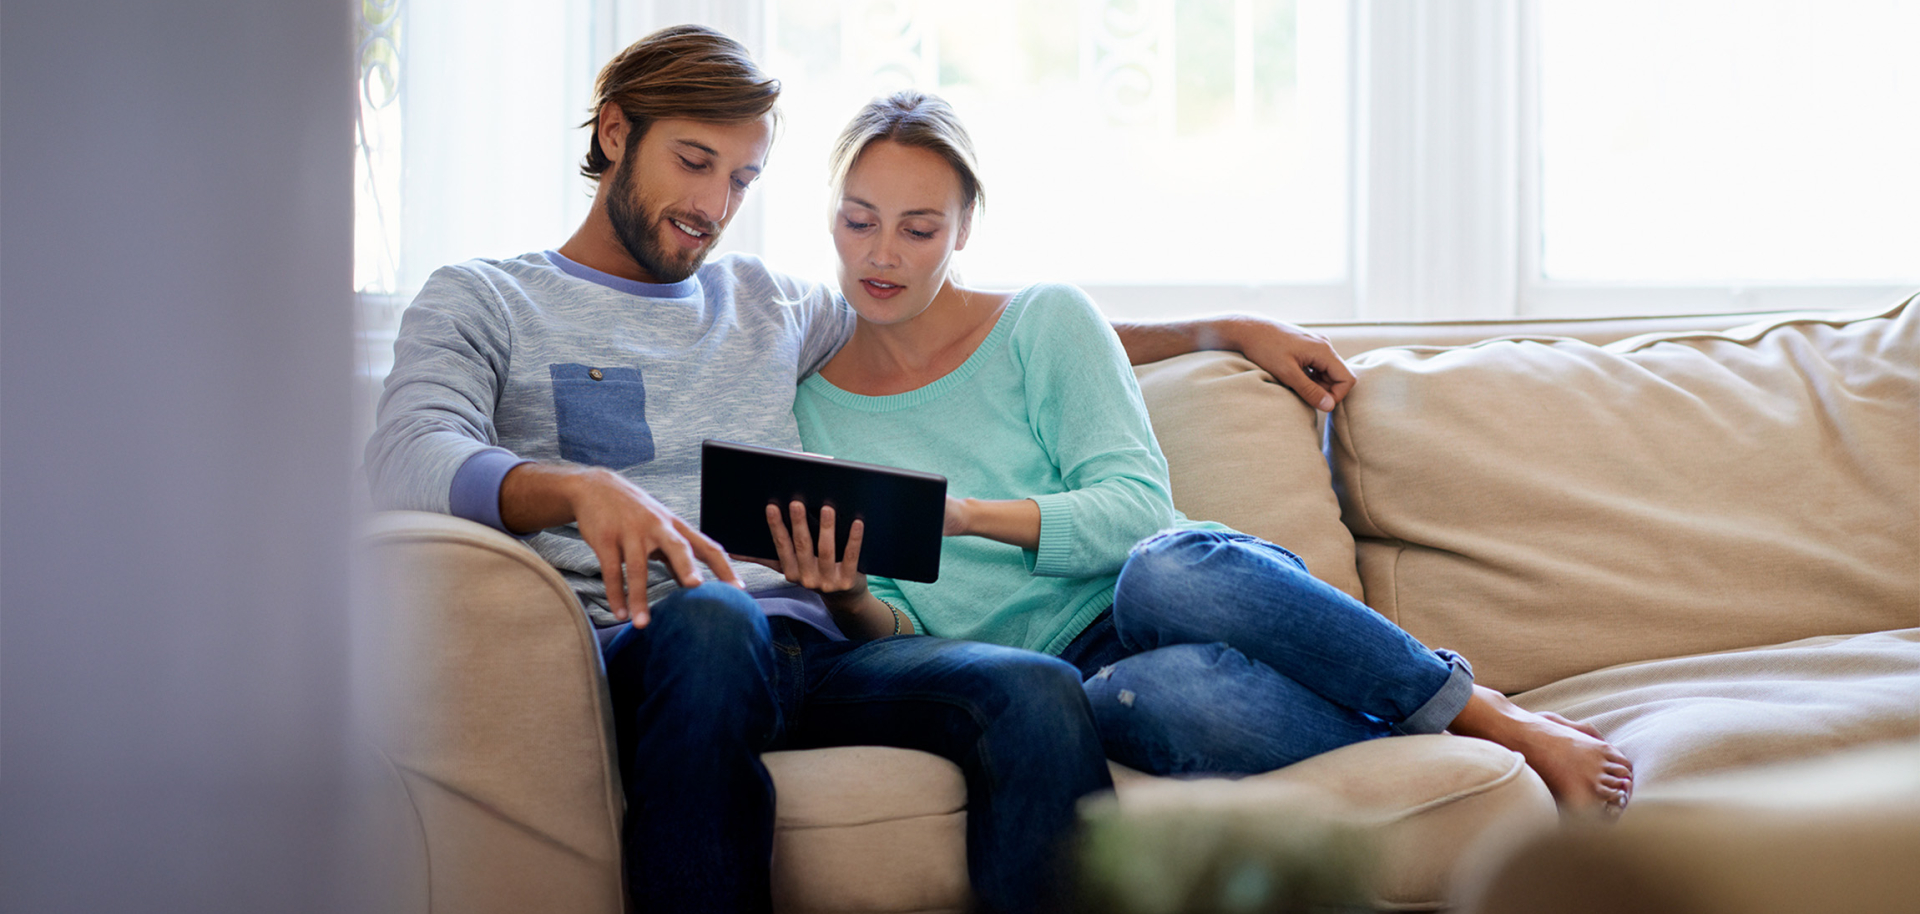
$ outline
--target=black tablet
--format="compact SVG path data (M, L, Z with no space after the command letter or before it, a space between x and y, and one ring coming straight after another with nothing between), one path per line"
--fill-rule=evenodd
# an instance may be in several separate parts
M701 530L731 554L773 560L778 558L764 512L769 503L785 507L795 499L806 505L810 531L817 539L820 507L831 504L836 512L836 552L844 558L846 529L855 518L865 522L859 572L929 584L937 579L945 514L946 478L939 475L838 459L817 454L706 440L702 448Z

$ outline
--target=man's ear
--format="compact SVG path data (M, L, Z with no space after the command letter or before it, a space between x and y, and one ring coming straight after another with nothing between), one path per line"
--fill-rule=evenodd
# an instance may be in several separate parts
M597 121L596 130L602 152L614 163L618 164L622 159L630 125L619 105L613 102L607 102L602 105Z

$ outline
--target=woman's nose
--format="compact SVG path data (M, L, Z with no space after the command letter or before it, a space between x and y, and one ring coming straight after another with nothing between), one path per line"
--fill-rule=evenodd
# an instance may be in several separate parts
M895 252L890 236L885 233L876 233L877 235L869 250L868 259L873 266L880 267L890 267L895 265Z

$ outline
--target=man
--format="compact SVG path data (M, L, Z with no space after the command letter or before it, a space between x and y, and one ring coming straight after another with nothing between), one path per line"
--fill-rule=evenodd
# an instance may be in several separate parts
M818 596L757 565L735 564L697 529L700 442L707 437L798 449L791 407L795 383L825 361L850 335L854 317L827 288L772 273L750 256L704 260L761 170L770 146L779 84L761 73L738 44L708 29L683 25L653 33L622 52L601 71L585 173L599 182L590 216L559 250L442 268L429 280L405 315L366 461L380 505L455 513L522 537L568 578L601 632L628 806L622 843L628 888L637 907L670 911L767 910L774 795L759 753L782 748L874 743L920 749L952 759L966 775L971 880L987 910L1038 910L1057 889L1049 860L1071 827L1075 799L1110 783L1076 672L1052 657L978 644L899 636L898 618L834 618ZM1136 361L1192 350L1197 339L1250 349L1326 409L1352 381L1325 342L1264 321L1240 320L1122 329Z

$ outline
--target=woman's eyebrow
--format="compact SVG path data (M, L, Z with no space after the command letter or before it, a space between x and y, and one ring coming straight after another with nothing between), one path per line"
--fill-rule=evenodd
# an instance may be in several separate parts
M901 216L946 216L945 209L931 207L922 207L900 213ZM879 213L880 208L868 201L851 195L843 195L842 200Z

